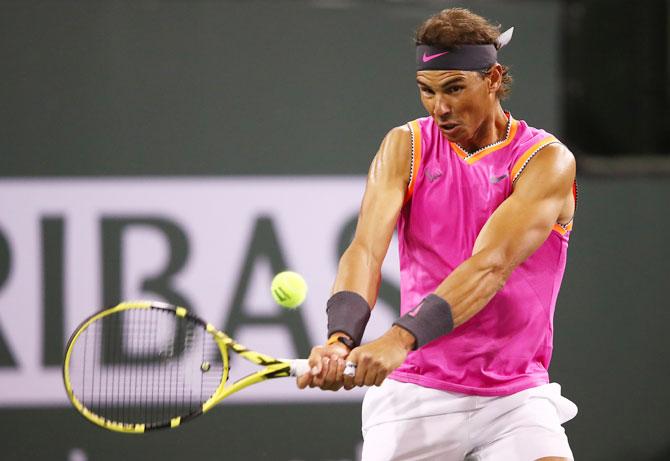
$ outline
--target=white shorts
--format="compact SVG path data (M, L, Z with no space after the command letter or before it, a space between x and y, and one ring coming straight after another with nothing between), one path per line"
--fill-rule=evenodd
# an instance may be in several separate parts
M363 461L417 460L464 461L533 461L541 457L553 456L574 459L562 424L577 415L577 406L561 395L560 385L556 383L547 384L502 397L481 397L443 391L387 379L378 387L371 387L366 394L362 406Z

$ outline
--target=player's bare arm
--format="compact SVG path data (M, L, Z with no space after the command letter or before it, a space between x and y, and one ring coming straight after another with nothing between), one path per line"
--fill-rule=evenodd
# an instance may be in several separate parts
M380 283L381 267L389 246L405 196L409 179L411 143L409 129L405 126L395 128L387 134L371 164L354 237L351 244L342 255L333 288L333 292L345 290L354 291L362 295L372 307L375 304Z
M478 313L504 285L513 270L534 252L548 237L555 223L570 221L574 212L572 188L575 177L575 161L573 156L565 147L553 144L546 147L531 161L517 181L513 193L497 208L479 234L473 249L472 256L455 269L438 287L434 294L447 301L451 308L454 328L460 326ZM414 337L399 326L393 326L389 332L377 340L354 349L347 359L357 364L355 377L344 377L346 387L380 384L387 375L402 363L407 353L414 345Z
M548 237L555 222L569 222L574 211L574 200L572 194L572 187L575 176L575 159L567 149L559 145L551 145L544 148L530 163L518 180L510 197L502 203L487 222L476 240L472 256L457 268L434 292L451 304L455 326L461 325L482 309L503 286L514 269L531 255Z
M335 282L333 288L333 293L345 291L357 293L371 306L375 305L381 278L381 267L392 237L403 202L409 180L409 167L411 160L411 138L409 130L405 125L393 129L386 135L371 164L353 241L341 257ZM297 381L298 387L318 387L329 390L336 390L342 387L342 373L344 369L344 359L350 351L343 343L330 340L330 344L314 347L309 359L312 372L302 376ZM337 332L340 336L345 333Z

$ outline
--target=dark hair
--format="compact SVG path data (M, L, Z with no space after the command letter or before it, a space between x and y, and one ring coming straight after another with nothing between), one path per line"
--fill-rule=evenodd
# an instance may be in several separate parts
M430 17L420 25L415 34L415 45L427 45L447 49L458 45L475 44L493 44L497 46L496 41L500 34L500 25L494 25L484 18L464 8L450 8L441 11ZM512 77L507 66L501 64L503 73L502 83L497 93L498 99L505 99L511 91ZM488 73L489 69L482 69L480 73L484 75Z

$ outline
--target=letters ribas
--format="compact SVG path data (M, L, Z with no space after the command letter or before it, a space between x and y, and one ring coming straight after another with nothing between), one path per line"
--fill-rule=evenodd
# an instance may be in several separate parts
M324 303L327 299L340 255L353 235L363 178L282 179L158 179L144 180L0 181L0 193L4 197L21 196L23 207L16 202L0 211L0 383L3 389L16 389L0 399L0 405L64 404L59 373L65 341L80 320L97 309L115 304L124 299L156 299L188 307L251 347L285 357L306 357L312 345L321 341L325 330ZM272 274L288 268L304 273L311 289L305 306L292 312L274 305L268 289ZM379 334L391 323L399 301L396 251L391 250L385 269L379 305L368 336ZM293 382L272 386L274 398L301 400L361 398L358 392L339 395L296 392ZM41 378L44 388L40 401L33 401L20 383ZM240 394L240 400L258 401L270 398L263 391ZM285 210L284 203L298 204Z

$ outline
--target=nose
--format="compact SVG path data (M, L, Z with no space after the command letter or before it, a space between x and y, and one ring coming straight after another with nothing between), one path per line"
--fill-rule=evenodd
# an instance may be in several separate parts
M450 106L447 100L444 96L440 95L436 95L433 111L435 117L442 119L448 118L452 111Z

